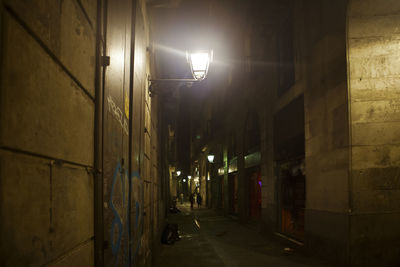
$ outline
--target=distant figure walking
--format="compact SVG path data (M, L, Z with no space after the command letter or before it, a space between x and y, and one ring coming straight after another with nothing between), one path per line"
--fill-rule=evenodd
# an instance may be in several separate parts
M200 193L198 193L197 196L197 200L198 208L200 208L202 203L202 198Z
M183 200L184 196L183 193L180 193L180 200L181 204L183 204Z
M189 198L191 205L191 209L193 209L194 201L194 195L195 194L191 193Z

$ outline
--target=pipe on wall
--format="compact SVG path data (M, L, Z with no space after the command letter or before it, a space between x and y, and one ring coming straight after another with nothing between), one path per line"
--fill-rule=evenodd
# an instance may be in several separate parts
M106 0L97 0L97 7L96 32L96 54L95 77L95 98L94 143L94 258L95 266L100 267L104 267L104 254L103 250L104 236L103 209L103 128L104 108L103 110L105 68L102 65L103 51L106 51L106 44L102 37L102 36L106 36L106 24L106 10L107 4Z

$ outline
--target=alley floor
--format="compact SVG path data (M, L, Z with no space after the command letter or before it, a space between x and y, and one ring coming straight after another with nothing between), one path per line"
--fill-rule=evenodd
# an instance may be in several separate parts
M168 223L178 223L181 240L180 240L171 245L162 245L160 254L155 263L155 267L178 267L183 266L198 267L221 266L233 267L282 266L299 267L302 266L330 266L317 260L305 256L295 249L290 252L285 252L285 248L290 247L273 240L269 240L262 237L255 228L249 225L244 225L229 217L223 216L209 209L195 207L192 211L188 203L178 204L181 213L171 214L168 218Z

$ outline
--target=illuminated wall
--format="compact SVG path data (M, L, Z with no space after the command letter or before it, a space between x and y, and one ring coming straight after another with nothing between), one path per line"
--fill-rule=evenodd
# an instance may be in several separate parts
M387 266L396 266L400 261L400 230L398 226L400 221L400 193L398 172L400 172L400 113L399 109L400 101L400 30L398 26L400 22L400 1L380 1L382 2L352 0L349 4L348 25L348 76L351 128L351 180L349 184L351 193L350 205L351 223L350 229L351 241L351 263L355 266L375 266L384 261Z
M94 147L96 32L96 1L54 1L0 1L1 30L0 143L0 218L0 266L42 266L46 264L57 266L93 266L94 262Z
M0 1L1 56L0 117L0 266L93 266L96 262L105 266L139 265L150 264L163 222L166 204L164 200L167 193L162 193L161 186L169 183L162 181L163 174L160 163L158 105L157 97L149 98L147 77L150 73L149 38L149 21L147 13L146 1L59 0L33 1Z

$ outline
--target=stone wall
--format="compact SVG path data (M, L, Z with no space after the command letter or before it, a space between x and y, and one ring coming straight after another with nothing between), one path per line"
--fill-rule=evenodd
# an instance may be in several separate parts
M351 213L350 227L351 243L351 264L355 266L375 266L385 261L385 266L397 266L400 261L400 199L399 167L400 163L400 115L399 111L400 97L399 91L400 83L400 30L398 26L400 22L400 3L396 1L383 1L378 4L374 1L364 1L352 0L349 5L348 24L348 79L350 99L351 119L351 201L350 205Z
M99 240L96 259L100 265L104 258L104 265L125 264L129 261L134 265L149 266L158 243L166 207L166 197L161 186L169 186L163 179L160 157L160 129L158 97L149 98L147 78L150 72L148 48L149 42L149 23L145 0L110 2L102 8L108 19L97 17L99 0L45 1L1 1L0 16L1 21L0 132L0 257L0 266L93 266L95 262L95 240ZM97 69L95 64L101 60L96 52L96 39L111 63ZM94 177L95 151L101 152L99 167ZM98 20L102 23L98 30L100 39L96 38ZM100 124L95 124L95 114L99 116ZM95 143L96 132L102 145ZM95 87L103 92L95 96ZM102 103L100 107L95 105L96 100ZM115 235L122 235L119 240ZM132 32L136 37L131 39Z
M1 1L1 52L0 129L0 221L0 266L35 266L48 264L52 266L90 266L94 264L94 241L93 222L94 218L93 187L94 123L95 47L96 1Z
M301 59L303 66L302 74L304 83L305 114L306 164L306 187L305 242L310 251L343 264L347 261L348 249L348 208L349 190L348 186L349 176L349 133L346 66L346 1L304 1L298 7L303 15L298 18L304 21L303 28L297 33L299 50L303 51ZM304 33L305 37L299 37Z

